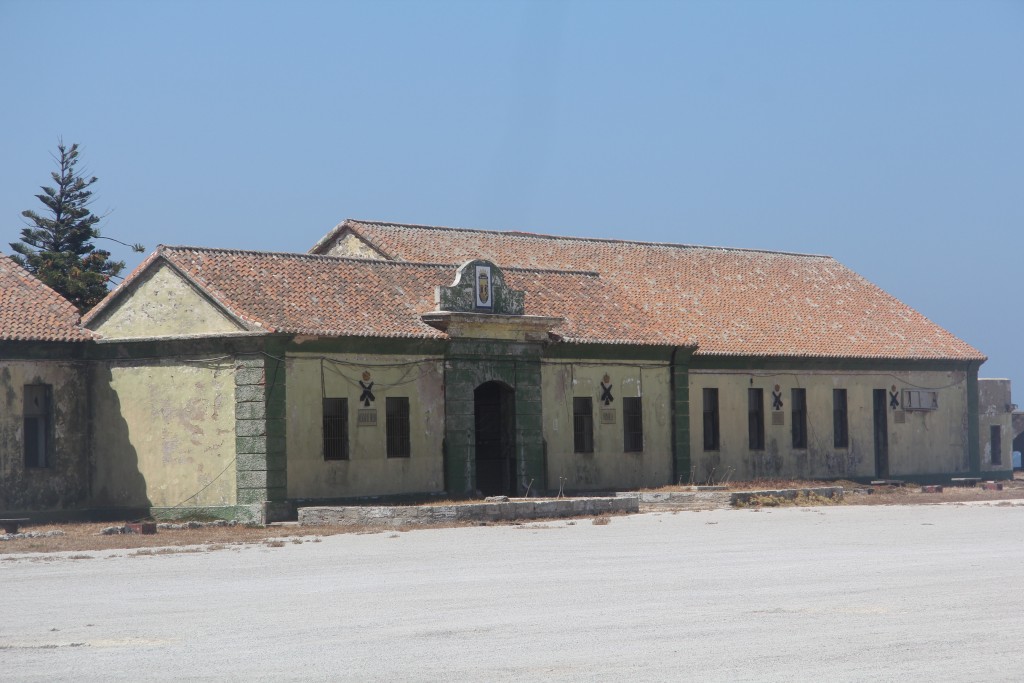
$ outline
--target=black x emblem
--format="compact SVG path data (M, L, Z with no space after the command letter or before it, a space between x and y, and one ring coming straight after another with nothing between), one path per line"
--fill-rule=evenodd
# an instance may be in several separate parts
M782 394L781 391L773 391L772 396L773 410L782 410L783 408Z
M363 402L364 407L369 407L371 402L375 400L375 397L372 392L372 388L374 384L372 381L365 385L362 381L359 381L359 385L363 390L359 400Z
M600 384L601 388L601 399L606 406L615 400L614 399L611 393L612 385L610 384L606 386L603 382Z
M896 409L900 407L900 404L898 398L898 391L890 391L890 400L889 404L891 409Z

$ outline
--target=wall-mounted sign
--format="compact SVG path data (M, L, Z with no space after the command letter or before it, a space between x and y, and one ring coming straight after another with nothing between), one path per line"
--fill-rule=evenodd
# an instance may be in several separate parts
M362 375L362 380L358 382L362 390L359 400L363 402L364 407L369 407L374 400L375 402L375 397L372 391L374 383L371 379L371 375L368 371L364 371Z
M602 407L600 410L600 418L601 424L616 424L616 412L614 408L606 408Z
M600 385L601 389L601 400L605 406L609 405L615 400L611 393L612 387L611 380L609 375L605 374Z
M493 308L491 266L477 265L475 268L475 277L476 285L475 290L476 306L482 308Z

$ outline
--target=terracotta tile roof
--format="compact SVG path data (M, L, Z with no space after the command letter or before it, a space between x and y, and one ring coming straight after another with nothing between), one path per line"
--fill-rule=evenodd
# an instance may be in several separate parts
M631 321L623 333L640 344L649 339L696 339L700 355L985 360L983 354L830 257L754 250L551 236L519 232L500 232L347 220L314 246L313 252L325 252L337 237L350 231L396 261L460 263L473 258L486 258L500 266L597 271L602 282L603 301L580 301L575 323L581 331L623 309ZM635 324L634 310L644 313ZM528 287L527 302L534 293Z
M0 254L0 340L23 341L82 341L92 339L94 334L79 326L79 313L73 305L5 255Z
M435 310L434 295L436 285L452 285L458 266L249 251L160 246L117 289L85 317L86 325L94 319L157 259L163 259L249 329L277 333L340 336L446 338L444 333L422 322L420 315ZM566 318L555 331L568 340L582 342L688 345L693 342L643 325L644 312L626 302L616 303L613 290L595 273L503 268L508 286L526 290L526 314Z

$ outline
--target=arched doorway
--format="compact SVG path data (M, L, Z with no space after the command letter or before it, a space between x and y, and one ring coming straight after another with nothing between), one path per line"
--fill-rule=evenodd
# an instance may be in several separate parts
M480 385L474 391L476 485L476 489L485 495L515 495L517 491L515 471L515 391L501 382L491 381Z

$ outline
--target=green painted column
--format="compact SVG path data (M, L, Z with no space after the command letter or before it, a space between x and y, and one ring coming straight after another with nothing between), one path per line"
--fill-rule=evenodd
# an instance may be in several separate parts
M690 447L690 405L688 373L690 359L692 352L688 350L677 349L673 354L671 368L671 398L673 465L673 483L690 480L692 463Z
M283 346L279 348L269 347L266 353L240 355L235 360L235 377L236 495L240 518L250 521L273 521L287 516L286 445L286 373Z
M981 468L980 435L979 394L978 376L980 364L973 362L968 365L967 376L967 428L969 467L972 476L980 476Z

